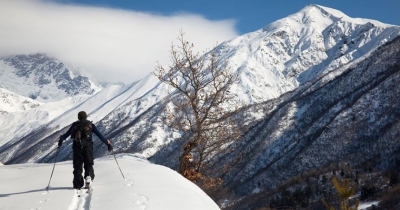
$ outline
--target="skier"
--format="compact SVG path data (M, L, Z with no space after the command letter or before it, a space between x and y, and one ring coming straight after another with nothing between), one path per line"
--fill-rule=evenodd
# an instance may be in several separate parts
M113 148L109 139L107 141L92 122L87 120L87 116L86 112L82 111L78 113L78 121L74 122L69 129L65 134L60 136L59 139L58 146L60 147L65 139L69 136L74 139L73 144L73 164L74 172L73 187L76 189L81 189L85 183L85 188L89 188L89 187L95 176L93 167L94 163L93 156L93 145L91 132L95 133L99 138L99 139L107 145L109 151L111 152ZM84 175L85 179L82 178L82 173L84 167Z

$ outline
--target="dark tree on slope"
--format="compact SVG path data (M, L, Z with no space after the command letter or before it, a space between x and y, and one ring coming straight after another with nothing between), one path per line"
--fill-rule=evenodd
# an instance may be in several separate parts
M232 100L235 96L229 92L230 87L238 81L238 74L232 73L227 63L218 59L217 52L215 47L208 53L201 56L197 53L192 52L194 45L184 39L184 33L181 31L178 37L179 45L171 45L171 64L166 68L159 64L156 68L154 74L163 82L174 88L176 94L171 95L171 104L165 109L166 123L171 127L182 134L182 138L187 139L182 147L183 152L179 159L179 171L183 176L192 181L201 184L213 185L218 183L220 179L215 179L215 172L222 172L221 168L215 168L211 157L220 154L222 150L227 151L226 147L239 139L241 133L233 114L237 111L239 105Z

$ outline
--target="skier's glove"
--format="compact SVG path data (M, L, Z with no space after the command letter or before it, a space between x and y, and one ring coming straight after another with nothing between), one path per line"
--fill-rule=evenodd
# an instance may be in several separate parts
M108 148L108 150L110 153L113 149L112 145L111 144L107 144Z
M61 147L62 143L61 139L60 141L59 139L58 146L59 147Z

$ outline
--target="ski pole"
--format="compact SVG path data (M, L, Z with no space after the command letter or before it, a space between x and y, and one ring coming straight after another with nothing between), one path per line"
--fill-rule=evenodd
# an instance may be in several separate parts
M47 187L46 188L48 191L49 187L52 177L53 173L55 168L56 162L58 155L59 151L59 147L57 147L57 150L55 158L53 167L49 182Z
M123 176L124 180L125 178L121 169L116 158L114 153L111 151L112 156L113 155L119 169L121 173L121 175Z

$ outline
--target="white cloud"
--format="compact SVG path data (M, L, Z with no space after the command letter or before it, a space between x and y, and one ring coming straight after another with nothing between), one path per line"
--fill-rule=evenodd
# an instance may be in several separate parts
M226 20L214 21L208 20L201 16L192 14L177 14L169 16L133 11L106 8L75 5L59 4L50 1L30 0L0 0L0 56L5 56L17 54L45 53L66 62L82 68L97 75L99 79L113 82L117 81L129 83L142 78L154 70L158 60L161 64L169 64L169 51L171 42L175 41L181 28L185 31L187 39L195 44L196 48L200 51L237 36L234 20Z

